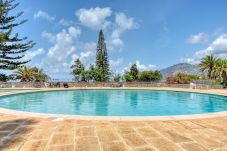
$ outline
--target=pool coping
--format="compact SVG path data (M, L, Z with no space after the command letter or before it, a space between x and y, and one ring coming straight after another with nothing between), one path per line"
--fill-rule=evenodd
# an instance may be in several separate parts
M198 114L182 115L160 116L98 116L76 115L54 114L43 113L27 112L23 111L19 111L11 109L0 108L0 114L5 114L19 116L27 117L46 118L50 118L54 120L72 119L70 118L81 120L90 120L111 121L154 121L158 120L159 121L176 120L180 120L199 119L205 119L210 118L223 117L227 116L227 111L216 112L212 113ZM227 96L227 91L216 89L203 90L197 89L176 88L164 87L127 87L121 88L101 87L78 87L74 88L48 88L28 89L30 90L22 89L16 89L21 91L5 92L0 92L0 96L5 96L14 94L18 94L34 92L44 92L48 91L67 90L80 90L97 89L122 90L158 90L176 91L183 92L192 92L209 94L213 94L218 95ZM1 90L7 90L5 89L0 89ZM11 89L6 89L9 90Z

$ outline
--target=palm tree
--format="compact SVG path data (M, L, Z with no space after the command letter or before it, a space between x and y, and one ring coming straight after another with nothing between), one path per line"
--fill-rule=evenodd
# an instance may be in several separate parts
M48 75L43 71L44 70L36 67L32 67L31 69L33 72L34 76L34 80L38 82L43 81L45 81L49 79Z
M213 71L213 69L217 60L217 58L212 55L207 55L209 56L205 56L204 59L203 57L201 63L199 65L201 71L204 72L206 70L208 70L208 78L211 79L212 77L212 75L211 75Z
M212 78L216 79L218 78L222 80L222 81L225 80L226 80L227 66L227 60L217 59L217 60L214 66L213 70L211 74Z
M21 79L21 82L29 82L34 80L35 78L34 74L35 76L35 74L33 70L31 70L33 69L26 66L25 66L22 68L17 69L16 73L15 71L17 79Z

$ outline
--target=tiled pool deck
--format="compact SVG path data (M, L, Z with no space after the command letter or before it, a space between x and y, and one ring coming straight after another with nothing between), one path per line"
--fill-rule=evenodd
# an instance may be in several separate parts
M15 151L91 151L143 151L179 151L183 150L194 151L203 151L207 150L222 151L227 151L227 118L226 113L218 114L213 119L213 116L205 115L198 116L199 119L181 116L179 119L166 120L163 118L156 119L153 121L144 119L140 121L125 121L113 119L105 120L83 120L80 118L69 117L65 118L57 118L46 116L36 116L23 114L17 115L7 111L0 113L0 150ZM227 90L189 90L191 91L213 93L227 95ZM170 89L174 90L188 91L188 89ZM162 89L168 89L170 88L159 88ZM5 94L6 92L0 94Z

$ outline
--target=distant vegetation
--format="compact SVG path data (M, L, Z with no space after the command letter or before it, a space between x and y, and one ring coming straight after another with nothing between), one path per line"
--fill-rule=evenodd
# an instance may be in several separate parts
M216 80L221 83L224 84L226 84L227 82L227 60L224 60L213 56L213 55L209 55L202 58L200 65L199 63L200 70L204 72L205 71L207 71L208 74L207 75L208 79L212 80Z
M43 82L48 80L49 78L48 76L43 70L36 67L29 67L25 66L21 68L16 69L18 70L16 72L15 70L15 75L14 79L20 79L22 83L23 82L33 82L31 81L39 82Z
M182 73L178 73L174 76L168 77L166 81L167 83L172 84L188 84L195 81L199 80L199 76L197 75L193 75Z
M127 82L139 81L148 82L157 82L161 80L162 78L162 73L161 75L160 71L156 70L154 71L150 70L144 71L140 71L137 69L137 65L135 64L133 64L130 69L130 71L126 71L124 74L124 80Z
M104 35L102 30L100 30L99 35L97 47L96 52L96 65L92 65L92 63L88 69L85 69L84 65L81 62L79 58L76 59L71 67L72 71L72 75L74 76L74 80L77 81L82 81L87 82L91 80L105 82L109 80L111 75L109 67L108 56L108 55L105 42Z

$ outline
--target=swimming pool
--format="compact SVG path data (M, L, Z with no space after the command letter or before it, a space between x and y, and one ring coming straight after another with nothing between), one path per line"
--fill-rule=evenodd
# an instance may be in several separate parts
M223 111L227 111L227 97L225 96L207 94L187 92L166 91L156 90L68 90L66 91L51 91L41 92L27 93L4 96L0 96L0 107L10 109L22 111L43 113L58 114L82 115L101 116L164 116L173 115L194 114L209 113Z

